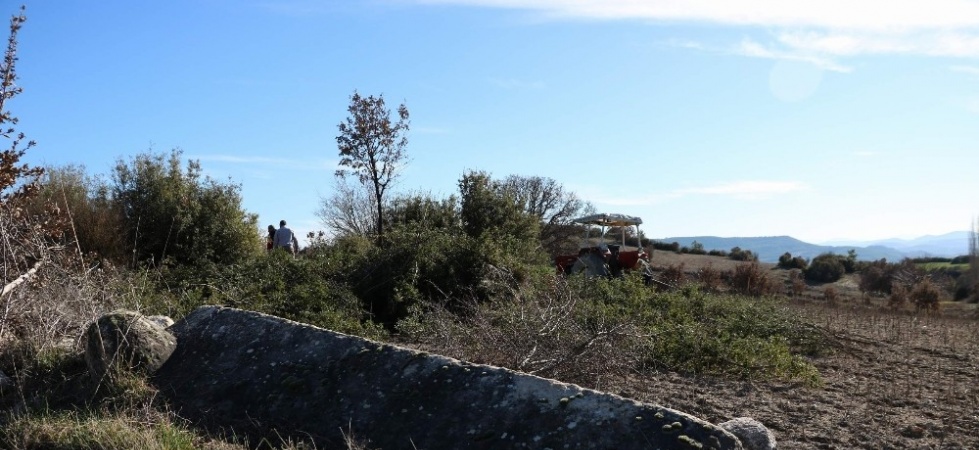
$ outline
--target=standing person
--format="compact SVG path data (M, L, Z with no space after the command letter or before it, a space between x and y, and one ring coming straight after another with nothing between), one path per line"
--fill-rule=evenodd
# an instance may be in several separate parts
M275 231L273 242L275 249L282 248L294 255L294 252L292 247L294 235L293 231L286 226L286 221L281 219L279 229Z
M275 226L270 224L268 227L268 232L266 242L266 248L267 252L271 252L274 247L274 242L276 230Z

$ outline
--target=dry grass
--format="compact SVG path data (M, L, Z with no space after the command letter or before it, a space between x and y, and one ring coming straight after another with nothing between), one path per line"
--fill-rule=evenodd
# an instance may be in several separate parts
M628 379L618 388L624 395L678 409L716 423L740 416L754 417L775 431L780 448L803 449L970 449L979 448L979 398L979 325L975 305L943 301L940 309L915 311L911 301L889 306L889 298L861 296L855 276L849 275L834 284L809 286L785 306L791 314L804 318L832 339L836 351L811 360L822 376L823 386L810 389L794 383L736 381L725 379L688 377L670 373L659 374L654 384L645 379ZM675 254L661 259L660 264L672 266L684 261L689 270L712 261L707 257ZM832 288L836 301L827 301L825 291ZM726 264L720 257L713 264ZM666 252L657 252L654 260Z

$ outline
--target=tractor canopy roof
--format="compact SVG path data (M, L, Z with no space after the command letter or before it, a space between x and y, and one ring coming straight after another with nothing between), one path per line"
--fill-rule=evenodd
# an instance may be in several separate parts
M608 226L630 226L642 224L642 219L638 217L615 213L603 213L599 214L594 214L572 220L576 223L591 225Z

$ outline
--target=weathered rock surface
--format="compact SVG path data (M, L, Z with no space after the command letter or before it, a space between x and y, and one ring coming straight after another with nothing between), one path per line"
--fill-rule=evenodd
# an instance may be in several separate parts
M752 418L746 417L739 417L718 425L738 437L746 450L776 450L776 442L774 434L760 422Z
M204 426L254 437L312 439L320 449L344 448L343 433L355 436L369 448L398 449L499 449L503 448L564 449L742 449L739 440L722 429L686 414L654 405L490 366L470 364L453 359L382 344L257 313L219 307L201 307L168 329L177 337L178 346L164 366L155 373L154 382L180 414Z
M85 358L91 376L99 380L111 369L127 370L152 375L170 356L176 347L176 338L161 325L134 311L118 310L104 315L90 325L85 333L86 345Z

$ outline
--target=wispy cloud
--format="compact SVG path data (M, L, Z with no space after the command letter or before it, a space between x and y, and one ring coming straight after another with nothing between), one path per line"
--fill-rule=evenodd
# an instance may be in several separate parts
M732 50L732 53L750 57L759 58L802 62L811 64L826 70L844 73L852 71L851 68L841 65L829 59L823 57L817 56L810 52L801 52L768 47L757 42L749 38L744 38L741 43Z
M817 2L799 2L779 0L696 0L674 1L594 0L400 0L420 4L443 4L524 10L554 19L633 20L673 23L694 23L746 28L759 28L774 34L774 42L762 44L751 40L743 41L729 52L749 57L803 61L832 71L845 72L851 70L836 59L864 55L894 54L968 58L979 58L979 2L970 0L828 0ZM679 39L672 42L674 46L704 50L700 43Z

